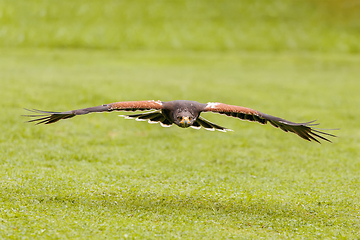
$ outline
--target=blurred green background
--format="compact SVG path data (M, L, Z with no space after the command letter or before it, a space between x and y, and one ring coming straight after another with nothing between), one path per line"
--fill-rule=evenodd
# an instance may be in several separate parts
M0 46L7 47L85 48L94 49L147 50L182 50L241 51L308 51L358 53L360 49L359 43L360 33L360 4L358 0L291 0L287 1L279 0L245 0L241 1L225 0L211 0L207 1L195 0L174 0L170 1L162 0L141 0L135 1L113 0L66 0L60 1L38 0L0 0Z
M358 239L360 228L360 151L360 96L360 1L356 0L180 0L163 1L159 0L118 1L112 0L0 0L0 147L0 238L7 239L47 238L52 239L255 239L263 238L294 239ZM24 123L25 108L59 111L83 108L117 101L186 99L202 102L216 101L248 107L296 122L303 122L318 119L323 128L340 128L333 143L309 143L292 134L274 128L214 114L203 114L208 119L235 131L230 133L211 132L203 130L168 128L118 118L117 113L85 115L44 127Z

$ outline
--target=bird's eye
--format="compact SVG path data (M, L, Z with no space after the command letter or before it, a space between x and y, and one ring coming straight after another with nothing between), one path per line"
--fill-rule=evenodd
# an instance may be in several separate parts
M180 116L176 118L178 118L178 120L182 120L182 117Z

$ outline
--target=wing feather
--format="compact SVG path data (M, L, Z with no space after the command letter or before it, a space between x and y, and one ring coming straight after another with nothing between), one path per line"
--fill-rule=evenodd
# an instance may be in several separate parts
M33 109L24 109L37 114L27 115L22 115L26 117L35 118L27 122L36 122L36 124L51 124L63 119L71 118L78 115L82 115L90 113L100 112L123 111L151 110L155 110L162 109L162 101L155 101L152 100L148 101L137 101L117 102L108 104L104 104L99 106L69 111L63 112L45 111Z
M207 120L200 116L199 116L195 123L193 124L194 128L199 129L201 125L204 129L212 131L216 130L224 132L229 131L233 131L230 129L228 129L224 127L218 125Z
M167 119L165 117L162 113L161 111L155 111L151 112L137 114L125 115L118 115L127 119L134 119L138 121L146 121L146 120L150 123L158 123L158 122L164 127L168 127L172 125L172 122L171 122Z
M214 112L241 119L241 120L254 121L264 124L269 123L273 126L282 130L286 132L291 132L296 134L300 137L306 140L310 141L314 141L320 143L318 139L321 139L326 141L331 142L330 140L325 137L320 135L325 135L333 137L337 137L335 135L324 132L318 130L324 130L312 127L320 124L316 123L313 123L317 120L303 123L296 123L280 118L266 114L260 112L253 109L248 108L239 106L229 105L221 103L208 103L203 111Z

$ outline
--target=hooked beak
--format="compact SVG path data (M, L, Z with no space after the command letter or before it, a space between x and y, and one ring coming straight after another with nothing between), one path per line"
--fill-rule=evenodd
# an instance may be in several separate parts
M182 117L182 120L180 122L181 126L184 127L189 127L190 125L190 121L189 117Z

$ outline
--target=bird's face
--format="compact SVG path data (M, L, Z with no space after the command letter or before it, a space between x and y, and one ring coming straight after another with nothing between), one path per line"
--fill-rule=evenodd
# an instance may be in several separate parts
M188 111L179 111L175 113L174 119L174 123L180 127L185 128L192 126L195 120L196 120L194 116Z

